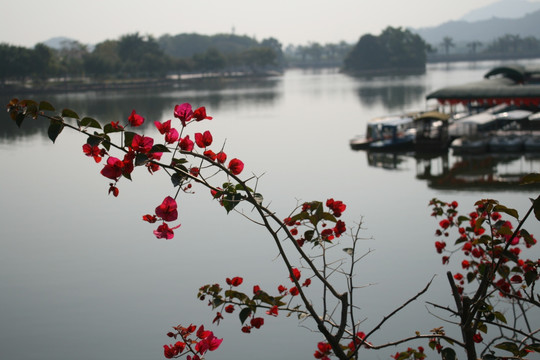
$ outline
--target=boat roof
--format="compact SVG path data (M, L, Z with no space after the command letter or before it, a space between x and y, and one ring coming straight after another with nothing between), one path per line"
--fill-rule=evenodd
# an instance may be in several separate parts
M426 99L436 99L442 103L463 103L474 102L490 104L496 104L503 103L521 105L540 105L540 67L527 67L519 65L508 65L496 67L492 69L486 74L482 80L461 85L442 88L427 95Z
M376 125L381 124L387 126L396 126L409 123L412 123L413 119L412 116L404 115L388 115L390 116L386 116L373 119L368 122L368 126L371 125Z

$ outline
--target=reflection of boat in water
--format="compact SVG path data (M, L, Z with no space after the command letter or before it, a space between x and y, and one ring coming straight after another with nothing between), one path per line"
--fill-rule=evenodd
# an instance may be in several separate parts
M416 131L414 125L413 114L405 114L401 115L394 115L376 118L368 122L365 136L354 137L350 142L351 149L360 150L368 149L377 151L388 150L398 150L412 148L414 143Z

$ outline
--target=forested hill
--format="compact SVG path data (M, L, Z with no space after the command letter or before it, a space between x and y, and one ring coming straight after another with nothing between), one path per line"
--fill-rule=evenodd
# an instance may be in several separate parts
M462 42L478 41L487 43L492 41L507 34L518 35L523 38L531 36L536 37L540 34L540 10L539 10L516 19L504 18L494 18L487 20L473 22L461 21L450 21L435 27L414 29L413 31L422 37L428 43L434 45L440 44L445 37L450 37L456 42Z

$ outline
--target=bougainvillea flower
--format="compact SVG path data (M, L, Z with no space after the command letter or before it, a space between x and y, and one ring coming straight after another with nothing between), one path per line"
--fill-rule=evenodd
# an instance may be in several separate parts
M201 121L206 119L211 120L213 119L213 117L207 116L205 107L200 107L194 111L193 114L193 118L197 121Z
M203 339L211 335L212 333L211 331L205 330L204 325L200 325L200 326L198 329L196 334L198 338Z
M142 221L146 221L150 223L155 223L157 221L157 217L155 215L145 214L147 215L143 215L142 219L144 220Z
M123 130L124 128L123 126L119 124L119 121L115 122L112 122L111 120L110 124L113 129L118 130Z
M110 184L110 185L109 189L108 194L110 194L112 193L114 197L117 197L119 194L119 190L114 184Z
M289 291L289 292L292 296L296 296L299 295L299 291L297 287L292 287Z
M293 268L292 271L292 278L291 275L289 277L291 281L294 281L294 279L299 280L301 276L301 272L296 268Z
M287 291L287 288L282 285L279 285L278 287L278 291L279 293L283 293L283 292Z
M324 229L321 233L323 240L328 241L332 241L334 239L333 230L331 229Z
M448 219L444 219L439 222L439 226L444 229L447 229L450 225L451 224L449 220Z
M242 332L245 333L251 333L251 327L246 325L247 326L243 326L241 329Z
M187 122L188 122L192 119L193 115L192 106L188 103L184 103L180 105L176 105L174 109L174 116L179 119L184 127L186 126Z
M167 120L166 122L162 123L161 123L158 121L154 121L154 124L160 133L161 134L167 134L171 129L171 120Z
M340 237L346 230L346 225L343 221L339 220L336 222L336 226L333 229L334 233L336 237Z
M142 136L137 134L135 134L132 141L131 147L134 151L147 154L152 148L154 142L153 138L149 137Z
M229 285L236 287L242 284L243 280L243 278L241 277L233 277L232 279L228 278L226 278L226 283Z
M156 238L161 239L163 238L169 240L173 238L174 236L174 230L180 227L182 225L179 225L175 227L169 228L169 226L165 223L161 224L163 225L158 226L158 228L153 232L156 237Z
M222 312L217 312L216 316L213 320L213 323L217 323L219 325L220 320L224 318L223 317L221 313Z
M222 151L217 154L216 158L219 163L224 164L227 158L227 157L226 153L225 153Z
M228 313L233 313L235 309L234 307L235 306L231 304L225 307L225 312Z
M204 151L203 155L207 157L213 161L216 160L217 156L212 150L208 150Z
M355 351L357 346L363 343L364 344L363 346L367 347L367 345L371 345L372 344L368 342L364 342L365 337L366 339L366 334L363 332L358 332L354 340L348 344L349 349L354 352Z
M207 352L205 351L213 351L217 349L221 344L223 340L224 339L217 339L211 331L209 336L203 339L196 344L195 349L198 352L202 355L203 354Z
M255 317L257 318L252 318L250 322L251 326L256 328L258 329L262 326L264 325L264 319L260 317Z
M483 342L482 341L483 339L480 333L475 333L477 334L473 335L473 341L477 343Z
M256 285L253 288L253 294L255 294L255 295L259 293L261 290L260 286Z
M209 131L205 131L204 133L195 133L195 142L199 148L205 148L211 145L213 141L213 137Z
M244 168L244 164L241 160L234 158L229 163L228 168L231 172L234 175L238 175L242 172Z
M336 217L340 217L343 212L345 211L346 207L346 205L341 201L336 201L332 198L331 198L326 201L326 206L332 210L334 216Z
M101 174L106 177L113 180L118 180L118 178L122 175L122 171L124 166L123 162L117 158L113 157L109 157L107 161L107 163L101 171Z
M309 279L306 279L302 285L302 286L307 287L311 284L311 279L307 278Z
M278 306L276 305L275 304L272 308L266 311L266 314L273 316L278 316Z
M174 142L178 141L179 137L179 134L177 130L173 128L174 129L170 129L170 131L165 134L165 141L170 144L174 143Z
M175 221L178 217L177 207L177 203L171 196L167 196L159 206L155 210L156 215L165 221Z
M191 140L190 139L188 134L186 137L180 139L179 143L179 147L184 151L192 151L194 147L194 142Z
M135 152L131 151L130 151L124 155L123 161L123 165L122 174L127 175L131 174L134 168L133 160L134 160L136 156Z
M200 169L197 167L193 167L189 169L190 174L194 176L194 177L198 177L200 173Z
M97 146L93 146L89 144L84 144L82 147L83 151L86 156L93 157L96 163L97 163L101 162L102 158L105 153L105 149L101 149Z
M137 114L135 110L133 110L131 114L128 118L129 123L134 127L138 127L138 126L142 125L145 119L141 116Z
M446 247L446 243L444 242L442 242L436 241L435 244L436 249L439 254L442 253L443 249Z

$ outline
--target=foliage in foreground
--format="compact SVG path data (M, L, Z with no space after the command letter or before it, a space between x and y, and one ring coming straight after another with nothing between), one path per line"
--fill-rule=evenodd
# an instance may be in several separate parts
M444 359L456 359L456 348L463 348L469 360L498 357L501 350L515 358L525 358L530 352L540 352L539 329L530 321L538 315L540 297L535 289L538 278L539 259L528 259L525 252L538 241L522 226L532 213L540 220L540 198L534 199L525 216L520 217L517 211L489 199L480 200L469 214L458 213L458 202L431 201L432 215L439 220L434 250L442 256L442 263L459 262L463 271L446 273L455 306L451 307L427 302L444 325L423 333L416 331L412 336L379 344L367 340L396 314L427 291L431 283L387 315L373 329L363 329L355 302L356 278L355 265L367 254L360 254L361 224L349 228L342 219L347 204L333 198L300 203L287 217L280 218L266 206L263 196L257 190L259 177L254 175L243 180L244 164L239 158L230 158L223 147L215 146L214 137L209 131L187 134L187 126L205 120L212 120L203 106L194 110L188 102L175 106L173 116L178 120L153 123L160 135L158 140L137 132L137 128L146 120L134 110L125 123L113 121L103 125L93 118L79 116L74 110L64 109L58 113L50 103L13 99L6 108L19 127L26 118L43 118L49 121L48 136L54 142L66 127L87 137L81 152L97 163L105 163L100 172L107 180L108 193L119 197L119 181L124 178L130 180L136 167L145 167L151 175L160 171L170 178L174 194L163 199L152 212L141 217L154 226L153 235L159 239L172 240L178 227L177 199L183 192L192 193L194 185L208 189L211 197L228 213L234 211L248 217L266 229L277 248L287 270L288 280L272 291L257 285L250 289L242 289L243 277L236 276L225 279L225 284L208 284L199 288L198 298L207 302L215 313L212 322L217 325L228 315L236 313L240 320L240 332L250 333L264 327L264 316L296 315L302 321L311 321L312 327L322 338L312 355L318 359L359 359L361 349L372 351L422 340ZM188 360L202 359L209 351L216 351L223 342L203 325L177 325L167 335L176 340L174 344L164 345L164 357L171 358L186 356ZM425 359L425 347L419 346L395 353L394 359ZM460 337L451 337L443 327L456 326L461 333ZM525 178L523 182L539 182L540 175L534 174ZM243 212L243 205L255 210L253 216ZM313 297L307 290L314 287L318 297Z

